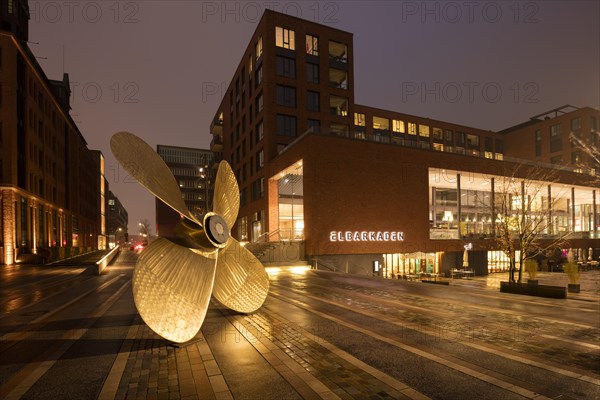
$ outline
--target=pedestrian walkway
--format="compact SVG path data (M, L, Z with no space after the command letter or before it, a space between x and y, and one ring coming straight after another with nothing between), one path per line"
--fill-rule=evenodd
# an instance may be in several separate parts
M599 270L581 272L579 281L580 285L580 293L568 293L568 297L583 300L600 300L600 272ZM450 281L450 285L478 288L480 289L499 290L501 281L508 281L509 276L507 271L499 273L495 273L483 276L477 276L467 279L444 279ZM558 272L538 272L536 278L539 284L546 285L561 286L565 287L570 283L567 274ZM527 277L523 276L523 282L527 282Z

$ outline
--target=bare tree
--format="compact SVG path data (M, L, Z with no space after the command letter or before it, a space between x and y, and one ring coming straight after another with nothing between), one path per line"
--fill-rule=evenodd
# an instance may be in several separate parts
M146 219L142 219L138 224L140 229L140 234L145 238L144 243L148 241L151 235L152 230L150 222Z
M560 230L555 221L569 216L563 216L566 202L564 194L552 192L548 187L557 179L555 171L544 168L519 165L515 168L509 176L499 177L495 183L495 189L494 212L496 216L495 231L497 244L509 260L509 282L522 281L522 273L525 260L536 258L564 245L569 234L569 229ZM514 279L517 264L521 266L518 270L518 278Z
M590 175L590 182L596 184L600 184L600 131L596 130L591 132L587 140L580 135L570 132L570 139L576 149L579 150L581 156L576 166L584 173Z

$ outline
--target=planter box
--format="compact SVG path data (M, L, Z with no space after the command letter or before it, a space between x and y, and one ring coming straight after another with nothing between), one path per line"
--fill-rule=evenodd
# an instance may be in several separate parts
M570 284L569 282L568 287L568 292L571 293L580 293L580 284Z
M443 285L449 285L449 283L448 281L444 281L426 280L421 280L421 282L426 283L436 284Z
M512 283L503 281L500 286L500 291L506 293L518 294L551 298L567 298L567 293L566 288L562 286L540 285L521 283Z

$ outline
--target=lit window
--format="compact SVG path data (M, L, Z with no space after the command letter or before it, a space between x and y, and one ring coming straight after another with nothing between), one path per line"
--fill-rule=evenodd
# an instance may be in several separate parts
M404 122L405 121L393 119L395 120L392 120L392 128L393 132L401 133L405 133L405 127Z
M253 63L252 56L249 56L248 58L248 62L247 66L248 70L248 74L249 74L251 78L252 74L253 68Z
M295 50L295 32L292 30L284 28L277 26L276 29L276 46L279 47L288 49Z
M255 53L256 51L256 60L258 60L261 56L263 51L263 47L262 36L259 36L258 40L256 44Z
M306 35L306 53L310 55L318 56L319 55L318 50L318 37L310 35Z
M408 122L408 134L412 135L416 135L417 133L417 127L416 123Z
M342 70L333 68L329 68L329 85L336 88L347 89L348 87L348 75L347 71Z
M354 113L354 125L359 126L365 126L365 114L361 113Z
M375 116L373 118L373 129L378 130L385 130L385 131L389 130L389 119Z
M330 113L335 115L344 116L348 116L348 98L330 95Z
M347 48L346 44L329 40L329 56L331 60L339 62L346 63L347 61Z
M428 125L421 125L420 123L419 128L419 136L422 137L429 137L430 132L429 127Z

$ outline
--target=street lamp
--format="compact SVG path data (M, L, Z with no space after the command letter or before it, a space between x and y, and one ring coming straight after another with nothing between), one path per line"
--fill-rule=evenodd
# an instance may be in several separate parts
M140 231L141 235L144 239L143 241L144 245L147 245L148 243L148 233L146 225L140 222L138 224L140 227Z
M118 232L122 232L123 231L122 227L117 227L116 229L115 227L113 234L111 235L109 235L109 248L114 248L118 243ZM110 236L113 236L114 238L114 242L110 242L111 238Z

